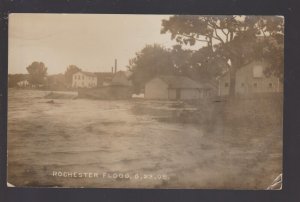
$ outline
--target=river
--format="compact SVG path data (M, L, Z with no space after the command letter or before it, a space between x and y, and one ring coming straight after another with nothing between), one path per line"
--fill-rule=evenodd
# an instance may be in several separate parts
M16 186L49 187L92 187L145 188L221 188L244 189L264 189L281 170L281 126L272 129L276 136L273 140L273 144L266 139L256 137L239 136L234 139L225 135L227 128L221 125L215 125L213 130L205 130L200 123L184 122L160 121L164 118L176 115L179 109L174 107L172 102L147 101L139 100L119 100L111 101L80 99L52 99L44 98L50 92L34 90L25 90L9 89L8 98L8 181ZM238 130L251 135L253 131L243 127ZM188 107L184 110L195 110Z

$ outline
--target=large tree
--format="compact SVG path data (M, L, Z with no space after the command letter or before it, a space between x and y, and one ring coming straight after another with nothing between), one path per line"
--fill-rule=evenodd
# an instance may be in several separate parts
M283 18L271 16L190 16L176 15L162 21L162 28L161 33L171 33L171 38L181 44L192 45L199 43L203 53L205 53L202 59L197 62L201 65L208 64L212 61L218 61L218 64L224 64L229 72L230 74L230 95L234 95L235 91L236 73L239 68L250 62L254 59L262 59L263 57L273 63L270 67L269 72L281 74L283 67L283 61L278 61L274 62L275 57L274 46L277 47L277 54L283 53L280 43L280 39L283 38L284 23ZM283 60L283 57L277 60ZM276 45L273 42L276 41Z
M34 62L26 68L29 74L29 82L34 85L40 85L45 84L47 72L47 68L43 62L36 62L36 61Z
M209 51L205 48L195 51L183 49L181 45L174 45L171 49L167 49L159 45L155 44L153 45L148 45L143 49L140 52L136 53L136 57L130 60L128 68L133 73L131 77L136 91L137 92L144 88L145 83L156 76L161 75L178 75L190 77L191 79L203 81L204 79L210 80L223 70L220 66L225 66L218 60L214 60L204 61L209 53ZM209 68L209 66L213 66Z
M170 51L159 45L155 44L153 45L148 45L139 52L138 52L134 58L129 61L128 69L132 72L131 79L135 88L135 91L138 92L144 88L145 83L157 75L168 75L177 73L173 63Z
M177 74L188 76L193 75L193 61L191 60L193 56L194 52L190 50L184 50L181 45L174 45L172 49L170 51L171 58Z
M205 47L195 51L196 50L183 49L181 45L174 45L170 53L172 58L173 63L179 75L187 76L195 80L203 81L207 80L211 81L214 78L220 74L226 65L224 61L217 58L212 59L212 58L208 59L211 54L209 48Z
M70 86L72 83L72 78L73 74L78 72L82 70L81 69L75 65L69 65L66 70L64 74L65 78L65 80L68 86Z

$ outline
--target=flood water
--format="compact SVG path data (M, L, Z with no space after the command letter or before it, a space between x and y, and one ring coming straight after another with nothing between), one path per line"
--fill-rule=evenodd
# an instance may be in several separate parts
M41 91L9 89L8 100L8 181L16 186L53 187L105 187L158 188L222 188L245 189L265 189L281 171L281 131L281 127L265 130L264 136L251 136L257 129L242 127L235 130L246 135L240 135L234 138L225 135L231 130L220 121L214 123L213 130L206 130L203 124L189 122L161 121L165 118L176 116L180 110L174 106L172 102L133 100L119 100L111 101L80 99L56 99L52 100L44 98L49 92ZM79 177L79 173L92 173L92 176L86 174ZM184 110L195 110L192 106Z

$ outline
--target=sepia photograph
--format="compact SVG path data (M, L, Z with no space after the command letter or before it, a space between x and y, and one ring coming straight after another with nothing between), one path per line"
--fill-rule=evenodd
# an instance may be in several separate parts
M8 54L7 187L98 188L172 189L277 190L282 190L284 55L284 16L236 15L167 15L133 14L72 14L10 13L8 19Z

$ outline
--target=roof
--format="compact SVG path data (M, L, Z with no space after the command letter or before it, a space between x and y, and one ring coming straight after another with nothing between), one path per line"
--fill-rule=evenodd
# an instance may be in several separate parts
M159 78L164 81L164 82L168 84L169 88L195 88L202 88L201 84L200 84L193 80L187 77L181 76L160 76L157 78Z
M100 82L100 80L105 81L111 81L114 75L112 72L97 72L95 73L94 73L97 77Z
M118 75L122 74L126 76L125 77L129 78L132 74L132 72L128 71L121 71L123 70L116 72L115 75L118 74Z
M111 78L114 74L111 72L95 72L94 74L98 76L108 77L111 76Z
M129 73L124 71L118 71L114 76L112 80L111 86L112 85L118 85L131 86L132 84L128 77Z
M218 77L217 75L216 80L218 80L222 78L228 74L229 72L230 71L226 71L222 72Z
M260 64L264 66L264 63L266 62L257 60L253 60L251 61L250 61L245 64L244 65L237 69L237 73L238 72L245 68L249 67L249 65L257 63L258 64ZM222 74L216 77L217 80L221 79L225 76L229 74L231 72L228 70L224 71L221 73Z
M216 85L211 82L206 82L202 84L203 86L203 88L208 89L215 89L218 87Z
M125 71L125 74L128 79L132 74L132 72L130 71Z
M90 72L80 71L80 73L84 74L84 75L92 77L96 77L96 75L94 73ZM78 71L77 73L79 73Z

